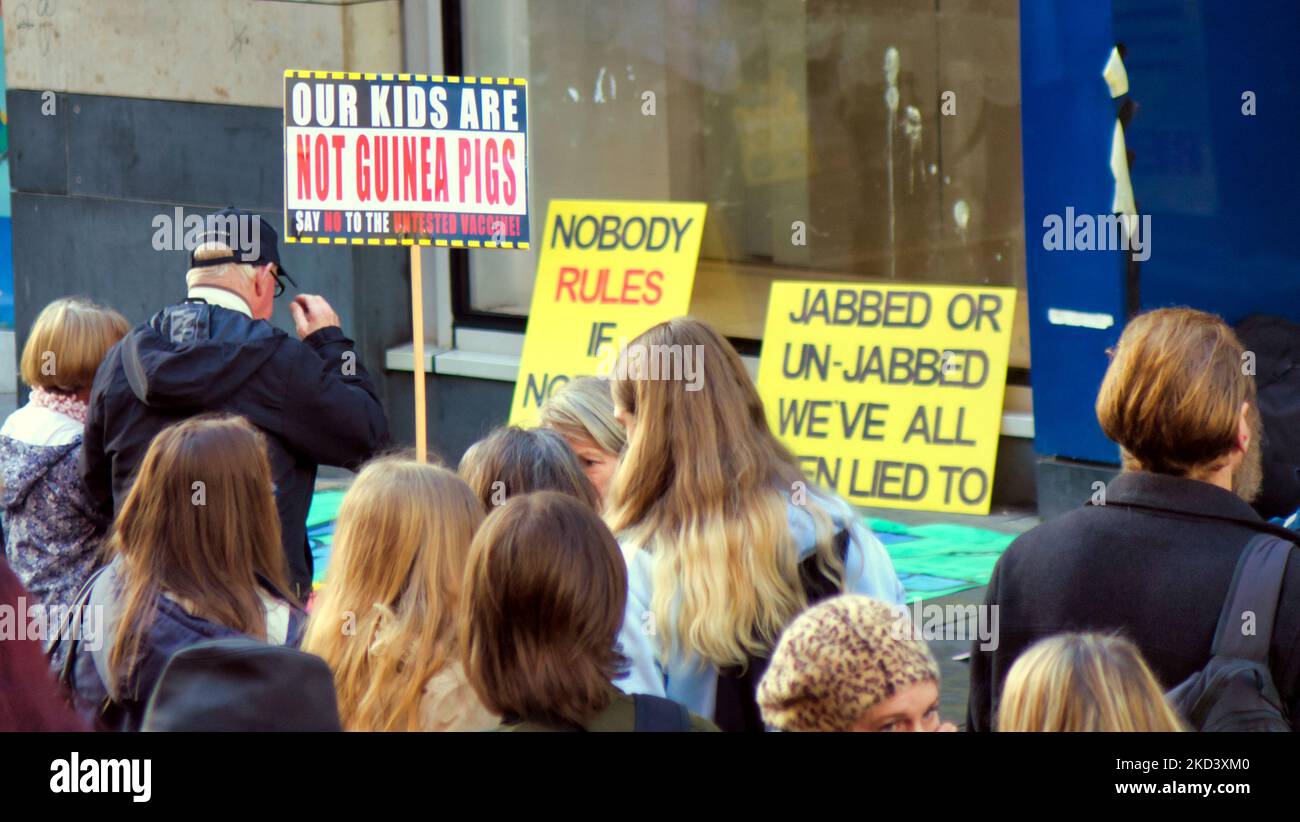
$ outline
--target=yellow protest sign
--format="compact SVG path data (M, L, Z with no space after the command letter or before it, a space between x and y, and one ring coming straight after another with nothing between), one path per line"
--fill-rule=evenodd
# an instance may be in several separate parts
M536 420L538 408L552 392L576 376L596 374L612 363L614 351L657 323L688 312L706 210L705 203L552 200L543 229L542 246L510 418L511 425L532 425Z
M1015 301L1015 289L998 287L778 282L771 289L758 382L770 426L797 457L810 481L832 489L855 505L983 514L989 510Z

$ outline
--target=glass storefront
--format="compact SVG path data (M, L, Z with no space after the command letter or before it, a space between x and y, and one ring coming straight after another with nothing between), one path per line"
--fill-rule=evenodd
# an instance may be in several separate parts
M642 0L476 0L460 4L458 29L464 72L529 77L532 187L538 226L551 198L643 199L706 202L708 216L691 311L738 340L760 340L770 282L791 279L870 280L1011 285L1022 295L1010 364L1028 368L1020 128L1019 28L1017 0ZM537 251L522 254L470 251L460 303L473 314L523 317L528 312Z

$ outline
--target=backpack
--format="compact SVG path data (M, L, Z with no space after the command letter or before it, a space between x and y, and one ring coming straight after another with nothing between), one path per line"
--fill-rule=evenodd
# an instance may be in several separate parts
M757 701L758 687L770 661L770 657L751 655L744 665L721 669L718 675L715 696L714 722L723 732L760 732L766 730ZM840 589L822 573L817 564L818 556L815 552L799 563L800 577L809 607L839 593ZM834 548L842 563L846 561L851 533L847 527L835 534Z
M1212 646L1212 657L1205 667L1168 692L1167 697L1193 730L1209 732L1230 731L1292 731L1286 708L1272 678L1269 663L1269 651L1281 585L1293 543L1270 534L1258 534L1251 539L1241 554L1221 613ZM1243 615L1252 611L1255 618L1253 635L1243 634Z

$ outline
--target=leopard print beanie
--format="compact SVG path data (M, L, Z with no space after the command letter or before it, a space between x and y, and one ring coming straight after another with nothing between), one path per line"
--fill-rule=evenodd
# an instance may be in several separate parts
M863 595L838 595L803 612L784 630L758 691L758 699L765 724L784 731L848 731L873 707L907 686L926 680L939 681L938 666L923 640L912 637L906 612Z

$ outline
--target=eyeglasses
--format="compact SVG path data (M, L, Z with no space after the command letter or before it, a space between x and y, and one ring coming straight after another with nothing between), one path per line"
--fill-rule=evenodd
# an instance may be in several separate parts
M278 298L286 292L285 279L297 289L297 284L288 274L280 270L277 264L275 269L270 272L275 279L277 286L273 297Z

